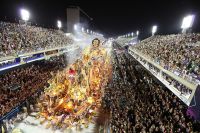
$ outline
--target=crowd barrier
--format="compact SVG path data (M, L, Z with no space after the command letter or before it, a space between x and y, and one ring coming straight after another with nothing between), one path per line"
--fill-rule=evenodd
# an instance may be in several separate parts
M0 66L0 71L4 71L4 70L12 68L17 66L22 65L25 63L29 63L35 61L46 59L49 59L51 57L60 55L67 52L72 51L79 48L77 45L75 45L71 46L61 47L55 48L44 50L39 51L35 52L27 53L14 56L12 56L0 58L0 63L6 61L10 60L14 61L8 65L5 64L4 66ZM45 54L48 52L54 51L57 50L59 51L55 54ZM26 58L28 59L25 59Z

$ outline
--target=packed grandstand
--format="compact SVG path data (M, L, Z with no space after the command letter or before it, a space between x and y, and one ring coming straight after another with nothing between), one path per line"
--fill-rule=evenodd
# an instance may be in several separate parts
M64 132L77 131L88 132L87 128L92 132L119 133L192 133L200 133L199 113L197 116L191 114L190 106L186 105L177 95L161 82L134 57L129 52L125 46L130 43L133 38L122 37L121 39L99 39L92 35L84 36L91 42L82 49L67 51L66 46L73 46L77 45L77 40L72 37L67 36L62 30L44 28L35 26L0 21L0 26L0 116L1 132L5 133L18 132L30 133L35 132L47 132L52 131ZM186 34L155 35L129 46L129 49L140 53L161 67L195 86L199 87L200 81L200 34L196 33L184 33ZM163 80L165 80L183 95L192 95L192 100L194 95L195 91L173 78L166 74L163 74ZM20 64L8 69L2 69L14 64ZM29 60L35 60L33 62L28 62ZM73 61L69 60L73 57ZM41 58L41 60L34 59Z
M0 47L1 51L0 52L0 56L2 57L14 55L31 52L47 49L49 49L69 45L73 43L72 39L66 36L66 35L63 31L55 29L48 29L40 27L25 25L21 25L18 23L1 22L3 21L0 22L0 37L1 43Z
M138 44L133 46L133 48L148 56L152 60L160 65L167 70L169 70L178 75L189 80L191 82L196 83L200 83L200 66L199 68L200 60L199 54L200 50L200 34L190 33L186 34L182 34L162 35L157 35L149 38L142 41Z

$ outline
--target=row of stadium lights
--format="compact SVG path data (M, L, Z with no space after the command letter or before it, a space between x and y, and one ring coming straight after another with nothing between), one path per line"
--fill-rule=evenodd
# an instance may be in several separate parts
M129 33L125 35L121 36L122 37L131 37L132 36L133 37L134 36L134 32L130 33ZM137 29L136 34L138 37L139 35L139 31Z
M25 9L21 9L20 11L21 17L21 19L25 21L26 22L30 19L30 15L29 11ZM62 24L60 20L57 21L57 26L59 29L62 28Z
M74 30L76 31L80 31L84 33L91 34L95 35L102 36L102 34L100 34L91 30L87 29L83 28L85 27L81 27L77 24L74 24Z
M192 27L194 21L195 15L189 15L185 17L184 17L182 22L181 29L182 29L182 33L186 32L187 30L188 29ZM21 9L21 16L22 20L26 21L25 22L29 20L30 16L30 15L29 11L25 9ZM158 27L159 26L156 25L152 26L152 37L157 31ZM91 30L91 31L88 29L87 28L86 33L90 34L88 33L92 34L99 35L101 35L101 34L94 32ZM58 20L57 23L57 27L60 29L62 26L62 24L60 20ZM134 34L133 32L126 35L123 35L123 37L130 37L132 36L133 38ZM78 27L75 23L74 28L76 31L78 28ZM81 29L83 33L84 31L85 33L85 30L83 26ZM138 36L139 35L139 31L136 31L136 35Z
M191 28L194 22L195 16L196 15L189 15L185 17L184 16L181 27L182 31L182 33L186 33L187 29ZM156 31L157 33L158 26L157 25L153 25L152 28L152 36L155 35ZM134 34L133 32L122 36L123 37L131 37L132 36L133 38ZM137 31L136 33L137 37L139 35L139 31Z
M21 9L21 13L20 11L21 15L21 19L25 21L26 22L30 19L30 15L29 11L25 9ZM97 33L92 31L92 30L87 29L85 30L83 26L81 29L82 32L95 35L102 36L102 34ZM57 26L59 30L60 29L62 28L62 23L59 19L57 22ZM80 28L79 27L76 23L74 26L74 30L76 31Z

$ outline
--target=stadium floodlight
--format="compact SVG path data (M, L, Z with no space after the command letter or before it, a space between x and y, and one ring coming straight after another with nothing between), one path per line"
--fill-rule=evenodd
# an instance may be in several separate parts
M152 28L152 35L154 35L157 31L157 26L155 24Z
M25 21L28 21L30 17L30 15L29 11L25 9L22 9L20 10L21 14L21 19Z
M70 33L65 33L66 36L70 36L72 34Z
M87 29L87 33L89 33L89 29Z
M139 31L137 29L136 33L137 37L139 35Z
M133 31L131 34L132 38L134 35Z
M60 20L58 20L57 23L57 27L60 29L62 26L62 24Z
M90 33L91 34L94 32L91 30Z
M195 15L189 15L185 17L184 16L181 27L183 31L181 32L186 32L187 29L192 27L193 23L194 23Z
M77 24L74 24L74 30L77 30L78 28Z
M82 31L83 33L85 29L84 28L83 26L81 30L82 30Z

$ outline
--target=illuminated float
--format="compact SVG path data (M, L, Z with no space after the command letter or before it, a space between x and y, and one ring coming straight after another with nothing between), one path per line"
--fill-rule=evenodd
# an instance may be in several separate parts
M58 129L63 128L70 128L76 126L84 125L86 128L90 122L91 123L99 108L101 104L101 98L103 94L104 87L107 83L111 74L111 69L110 58L107 53L106 49L102 48L100 45L100 39L94 39L91 46L85 49L82 53L82 58L77 60L62 72L58 72L52 79L48 81L50 85L49 87L45 89L45 94L40 97L38 104L40 111L38 116L43 119L39 123L43 124L47 121L46 128L50 128L50 127Z

